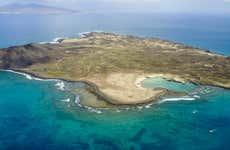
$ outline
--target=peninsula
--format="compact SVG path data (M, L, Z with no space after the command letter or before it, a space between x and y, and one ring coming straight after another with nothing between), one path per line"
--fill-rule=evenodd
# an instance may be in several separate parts
M60 39L57 43L35 44L31 44L0 49L0 69L10 69L28 73L45 78L57 78L74 81L81 81L87 83L91 92L112 104L139 104L149 102L158 99L159 97L169 93L167 89L146 89L142 87L140 83L147 77L162 77L170 80L174 80L180 82L193 82L199 84L211 85L226 88L230 88L230 57L212 53L208 51L188 46L182 44L155 38L143 38L131 36L119 35L111 33L106 33L90 32L79 38Z

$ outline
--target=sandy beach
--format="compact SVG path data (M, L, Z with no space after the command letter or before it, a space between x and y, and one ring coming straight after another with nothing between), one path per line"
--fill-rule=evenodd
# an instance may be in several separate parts
M167 74L149 74L129 73L114 73L104 77L99 77L87 78L87 80L97 85L100 91L113 100L112 103L117 104L138 104L145 103L156 100L161 96L165 95L168 91L164 89L147 89L143 87L142 88L141 82L147 78L162 77L170 80L174 80L179 82L183 82L185 81L181 78L175 75Z

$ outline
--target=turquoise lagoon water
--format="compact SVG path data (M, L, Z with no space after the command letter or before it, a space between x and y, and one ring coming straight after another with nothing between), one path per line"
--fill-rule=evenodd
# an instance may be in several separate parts
M170 90L177 91L187 92L190 91L194 90L197 86L197 85L187 82L185 83L176 82L165 80L164 78L158 77L154 77L156 78L149 78L145 79L142 83L142 86L146 88L166 88Z
M0 71L0 150L23 150L27 149L42 150L52 150L57 149L78 150L82 149L107 150L125 149L136 150L160 149L185 150L230 150L230 90L207 86L195 86L188 83L184 85L177 83L160 80L159 86L165 87L175 90L184 90L189 91L188 95L184 97L164 98L157 102L150 105L118 109L95 109L88 107L83 107L75 102L75 95L67 89L66 91L61 90L63 83L59 81L48 81L32 80L28 77L10 72ZM47 16L39 15L0 15L0 47L5 47L35 42L49 41L54 38L59 37L76 37L80 32L97 30L150 37L158 37L185 43L190 45L213 50L216 52L230 55L230 16L165 15L149 14L89 14L88 13L75 15L51 15ZM68 87L75 87L79 92L84 90L84 84L78 83L71 83L63 82ZM148 83L151 88L152 81Z

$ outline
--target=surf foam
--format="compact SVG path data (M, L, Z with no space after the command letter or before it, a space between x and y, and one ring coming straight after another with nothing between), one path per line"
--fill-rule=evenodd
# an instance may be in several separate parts
M179 98L167 98L163 99L160 101L158 102L161 103L167 102L180 101L193 101L197 99L193 97L181 97Z
M44 81L60 81L57 79L43 79L31 76L31 75L21 72L19 72L12 70L0 70L3 71L9 72L17 74L24 76L28 79L31 80Z
M40 43L38 44L56 44L60 43L60 40L66 39L63 37L58 37L56 38L55 38L51 41L38 42Z
M96 114L101 114L103 112L100 110L92 107L86 106L83 107L91 112L98 113Z
M94 30L90 32L82 32L78 33L78 35L80 38L84 38L85 37L89 34L93 32L103 33L102 32L104 31L100 30Z
M61 100L63 102L70 102L70 98L65 99Z
M59 90L64 91L65 89L65 83L62 81L60 81L56 83L55 86L58 87Z
M75 97L75 104L79 104L80 102L80 98L77 94Z

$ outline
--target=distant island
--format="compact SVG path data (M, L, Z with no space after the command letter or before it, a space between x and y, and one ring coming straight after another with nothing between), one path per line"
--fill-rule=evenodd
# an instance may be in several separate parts
M169 94L181 94L179 93L173 93L165 89L158 88L156 89L146 89L142 87L140 83L146 78L151 77L159 77L180 82L192 82L198 84L211 85L226 88L230 88L230 57L218 54L212 53L208 51L165 40L154 38L143 38L132 36L119 35L111 33L101 33L94 32L85 34L80 38L59 39L57 43L35 44L31 44L0 49L0 69L9 69L29 73L44 78L56 78L73 81L79 81L87 83L90 87L89 90L93 93L111 104L124 105L147 103L157 99L161 96Z
M11 4L0 7L0 14L56 14L71 13L75 13L78 11L62 8L61 8L50 6L43 5L34 3L26 4L16 3L12 3L14 4Z

